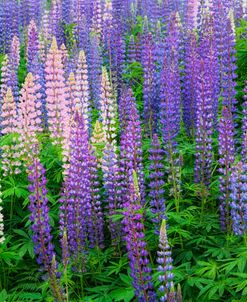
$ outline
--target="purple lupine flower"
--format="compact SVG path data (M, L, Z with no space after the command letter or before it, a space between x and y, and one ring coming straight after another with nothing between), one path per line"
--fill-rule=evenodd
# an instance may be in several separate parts
M11 50L9 56L9 61L10 67L9 65L10 75L9 82L9 86L12 90L14 98L17 104L18 104L19 95L18 82L18 71L20 60L20 42L17 36L14 36L11 45Z
M97 0L93 1L93 11L92 22L92 26L91 31L96 34L98 35L99 39L101 39L103 22L103 8L102 1L100 0Z
M30 193L29 198L30 204L29 209L31 213L30 217L31 225L31 229L33 233L32 237L34 244L34 251L36 255L38 264L47 272L50 280L54 296L58 302L63 302L63 295L62 290L59 285L57 278L57 267L55 257L54 245L52 244L51 225L50 227L49 211L46 185L47 181L45 175L45 170L38 158L36 153L37 152L33 152L36 154L33 158L33 163L29 166L28 171L28 177L29 183L28 189Z
M202 58L208 62L208 66L209 82L211 93L212 104L214 115L214 123L216 126L218 115L219 105L220 83L220 71L219 64L217 56L217 47L215 39L215 35L214 28L213 19L211 15L207 15L204 20L204 27L202 31L199 51Z
M44 62L41 61L40 55L40 46L37 27L34 21L32 19L28 27L27 48L27 71L32 73L34 77L34 82L36 82L39 86L40 99L42 106L41 105L42 116L42 120L43 128L47 128L48 124L47 123L47 117L45 89L45 85Z
M2 62L1 70L0 93L0 100L1 114L2 112L2 108L3 100L6 95L7 91L10 86L10 71L9 56L7 55L5 55Z
M242 128L242 148L241 152L242 156L242 160L245 161L247 160L247 84L244 90L245 95L244 96L243 111Z
M159 245L159 250L157 253L157 259L159 275L158 279L160 284L159 289L160 294L159 301L164 302L166 301L171 302L176 302L176 298L175 297L176 295L174 291L174 285L173 278L174 280L173 267L172 263L173 261L169 243L168 242L167 231L166 220L164 219L163 218L162 223L160 228Z
M208 64L201 58L199 65L198 85L197 90L197 97L196 124L196 149L195 172L195 181L200 183L205 186L209 186L210 182L211 173L212 157L212 145L213 123L213 109L211 95L211 89L209 81L210 74L208 74Z
M85 2L87 1L81 0L74 0L72 12L72 19L74 24L75 22L74 32L76 43L78 49L84 49L87 54L88 50L86 48L89 43L89 25L88 25L86 13L85 8Z
M49 29L49 34L50 38L54 36L56 37L57 42L59 46L64 42L64 38L62 26L61 20L62 22L62 7L61 0L52 0L51 3L51 7L49 17L49 26L48 31Z
M103 153L102 166L104 185L107 206L109 218L109 228L111 236L112 245L116 247L120 245L121 239L121 226L118 222L114 221L113 216L119 213L117 211L122 209L122 201L121 176L119 166L119 160L116 151L116 147L111 144L107 143L104 149Z
M62 205L61 207L63 226L66 230L68 235L69 251L77 260L79 255L79 254L86 251L88 247L87 242L89 239L89 243L92 248L95 244L95 237L92 218L91 189L90 165L90 160L88 138L88 134L85 128L83 117L76 113L75 120L71 127L70 146L70 152L69 157L70 159L68 171L64 183L64 196L62 199Z
M135 170L138 176L138 180L140 188L141 199L142 203L145 203L145 189L144 180L142 150L142 137L140 121L139 115L136 106L132 91L128 89L125 95L121 95L126 97L126 102L129 107L126 113L120 111L123 118L126 118L126 120L122 119L121 123L124 127L121 134L120 141L121 165L122 172L125 179L125 186L128 182L128 180L132 173L132 170ZM125 197L123 193L124 199Z
M186 43L185 48L185 57L184 55L185 61L184 63L185 67L185 72L183 80L183 119L185 124L186 130L189 135L194 136L195 131L196 113L196 104L197 96L196 92L197 88L198 69L198 53L196 35L193 33L189 33Z
M15 0L10 0L6 1L1 1L0 10L0 28L1 26L0 35L0 51L1 53L5 53L9 52L11 44L10 43L15 35L18 35L19 19L19 6L17 1Z
M31 20L34 20L39 24L41 16L42 5L41 0L34 0L36 1L30 0L22 0L21 3L20 7L21 11L20 10L20 15L22 19L22 25L24 28L28 26Z
M207 26L203 32L199 52L200 50L200 57L198 63L198 65L196 95L197 100L196 103L196 147L195 178L196 181L207 187L210 183L212 158L212 138L214 122L217 117L218 105L219 78L218 69L218 63L216 55L215 46L211 39L213 39L212 34L213 32L208 19L206 22Z
M232 117L231 113L227 107L223 107L222 114L219 124L219 157L220 155L219 161L220 169L219 167L220 176L219 181L220 179L220 198L219 196L220 204L220 218L221 226L222 230L229 230L230 226L229 215L230 193L230 178L232 171L232 167L235 159L234 138L234 129Z
M234 17L237 21L238 20L244 17L244 1L240 0L235 0L234 2L233 0L233 5Z
M102 248L104 247L104 216L102 210L100 191L100 184L97 160L96 156L92 153L94 153L92 148L90 148L89 159L89 166L91 185L91 195L92 215L93 225L95 237L95 241L94 245L97 247Z
M92 100L95 108L99 109L100 91L101 84L102 66L102 55L100 49L99 43L99 39L95 35L91 35L90 40L90 50L88 54L89 77L90 81L91 97Z
M146 37L143 47L142 57L143 73L144 78L143 89L144 114L144 118L145 126L147 132L150 137L154 131L154 126L157 121L157 117L156 116L157 112L155 112L155 75L154 49L155 48L153 38L150 32Z
M144 230L142 208L140 204L140 192L139 192L137 176L132 169L132 175L128 181L128 194L129 198L125 201L124 205L124 209L123 213L124 217L122 222L124 227L125 239L131 273L131 276L133 280L132 284L135 290L135 294L138 301L142 302L147 301L157 301L153 288L151 272L149 265L148 253L146 247L146 243L144 239Z
M28 177L30 184L28 187L30 194L29 198L30 202L29 209L31 213L30 219L32 223L31 230L32 228L33 233L34 251L37 256L37 260L38 264L43 266L45 270L49 270L51 266L52 259L55 254L54 249L52 242L51 227L49 221L49 211L46 185L47 181L45 177L45 170L39 161L39 159L35 157L32 164L28 168L29 173Z
M71 23L71 0L62 0L62 18L66 25L67 24Z
M227 18L225 26L226 26L225 30L224 43L224 49L222 55L222 74L221 78L222 82L222 96L223 100L222 101L223 105L228 106L233 113L236 109L235 107L236 105L236 85L237 85L235 81L237 77L236 71L237 67L236 62L235 37L235 33L230 18Z
M153 214L152 220L155 225L155 234L159 230L161 221L162 219L166 219L165 213L166 207L165 208L164 189L164 171L163 158L164 152L161 148L160 142L157 134L154 134L149 152L150 154L149 158L150 164L149 168L150 172L149 177L150 181L149 186L150 192L149 190L149 194L152 216Z
M230 196L231 200L230 205L230 209L232 224L232 229L235 234L240 236L245 234L247 227L247 178L246 174L247 170L247 165L241 162L239 162L233 169L232 173L230 177L230 186L231 192Z

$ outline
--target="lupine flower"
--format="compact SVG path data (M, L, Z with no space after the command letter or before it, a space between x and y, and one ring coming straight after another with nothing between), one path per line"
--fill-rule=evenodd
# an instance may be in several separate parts
M6 95L8 88L10 88L10 72L9 59L8 55L5 55L2 62L1 70L1 74L0 97L0 105L2 108L3 100ZM1 107L1 111L0 111L1 113L2 109Z
M104 149L103 154L102 167L104 186L107 206L109 218L109 228L111 235L112 246L119 246L121 239L121 225L117 222L114 221L113 216L119 213L117 211L122 209L122 198L121 193L122 195L121 184L121 176L119 166L119 161L116 151L117 153L116 147L109 143L107 143Z
M223 105L228 106L232 113L236 110L235 106L236 104L236 85L237 85L235 81L237 77L236 71L237 67L236 62L235 37L235 33L229 16L227 19L224 38L224 51L222 54L222 74L221 78L222 82L222 96L223 100L222 101ZM234 24L234 19L233 22Z
M149 168L150 172L149 176L150 180L149 187L150 189L149 194L151 209L153 216L152 220L155 225L155 231L159 230L160 226L161 220L166 218L165 213L165 209L166 209L165 205L164 192L164 172L163 157L164 153L161 147L157 134L154 134L149 152L150 154L149 158L150 164Z
M21 146L23 147L23 153L27 160L30 155L33 154L34 146L37 146L38 142L37 137L37 133L43 131L41 126L42 122L41 117L41 106L39 90L40 90L40 86L34 82L33 76L30 72L26 78L20 93L20 101L18 111L18 131L20 135Z
M92 218L91 189L90 164L90 160L88 140L88 134L85 128L83 118L77 113L75 117L75 121L72 126L71 131L70 144L69 165L68 172L65 179L63 192L64 196L61 200L62 204L60 209L62 213L61 220L62 225L66 230L68 236L69 250L70 254L78 261L80 253L85 253L88 247L87 244L88 239L91 247L95 246L95 237ZM60 235L63 236L63 230Z
M33 159L33 163L29 166L28 171L28 177L29 183L28 189L30 193L29 197L30 203L29 209L31 213L30 217L31 225L31 229L33 233L32 239L34 243L34 251L36 255L38 264L47 272L49 277L54 295L59 302L63 302L63 296L62 291L58 284L56 266L54 246L52 243L51 226L50 227L49 211L46 185L47 181L45 175L45 170L41 164L38 158L34 156Z
M58 49L55 37L53 41L47 57L45 70L46 74L45 76L46 82L46 97L48 116L48 124L52 139L54 140L54 143L60 143L62 139L68 135L69 116L68 113L67 98L65 85L64 72L62 61L61 53Z
M2 199L1 195L2 197L1 184L0 186L0 246L4 241L5 240L4 233L4 218L2 212L3 211L2 204L3 203Z
M212 33L212 27L209 22L211 20L206 20L207 27L205 29L202 34L200 49L200 58L198 62L197 82L196 91L196 96L197 100L196 105L196 149L195 176L195 180L204 186L208 187L210 183L212 158L212 139L214 118L218 115L214 113L218 111L218 96L219 88L218 65L214 43L212 41L213 38Z
M160 229L159 244L159 251L157 252L158 258L157 256L158 270L160 273L158 278L160 285L159 290L160 294L159 301L163 302L165 301L172 302L176 302L173 279L174 279L173 269L173 265L172 264L173 260L171 256L171 252L169 242L168 244L167 231L166 220L163 219L162 222Z
M40 0L33 1L31 0L23 0L20 5L21 9L22 24L24 28L29 24L31 20L36 20L38 24L39 23L41 15L41 11L42 7L41 2Z
M151 136L154 130L154 126L157 121L157 113L155 110L155 78L154 80L155 74L154 49L154 43L153 38L150 32L146 37L144 42L142 56L143 73L144 77L143 90L144 114L145 126L149 136Z
M89 126L90 116L91 107L90 109L89 96L89 91L88 74L88 70L85 53L84 51L80 51L78 59L77 66L75 74L76 85L75 88L75 101L79 108L76 108L78 109L81 115L82 113L85 124L85 126L88 130Z
M240 162L232 169L232 173L230 177L230 186L231 192L230 196L231 200L230 205L230 209L232 224L232 228L233 232L237 235L244 235L247 229L247 178L246 174L247 170L247 165L241 162Z
M49 33L49 39L52 37L56 37L57 43L58 41L59 46L63 43L64 39L63 35L63 31L61 22L62 18L62 9L61 0L52 0L51 3L51 7L49 17L49 25L48 29Z
M229 214L230 194L230 178L232 171L232 167L235 159L234 140L234 129L232 117L231 113L227 107L224 107L222 111L222 116L220 120L219 127L219 157L220 155L219 162L220 167L219 169L220 175L219 181L220 179L220 198L219 196L220 204L220 216L221 228L224 230L229 230L230 226L230 221L228 221Z
M13 0L9 0L7 1L1 1L0 10L0 25L1 29L0 34L0 51L1 53L5 53L9 52L10 48L10 41L12 41L13 36L18 34L19 22L19 5L17 1Z
M22 152L20 144L17 133L18 129L17 128L17 115L16 104L14 100L12 92L9 87L8 90L3 100L2 110L1 115L1 124L2 134L7 135L11 135L11 142L2 146L2 163L3 175L5 176L9 174L17 174L22 173L20 169L21 165L20 159Z
M92 25L91 30L99 36L99 38L101 38L102 32L103 14L102 1L98 0L95 0L93 3L93 10Z
M90 40L90 50L88 54L88 61L90 85L91 93L91 98L93 102L95 108L99 109L100 91L101 84L102 68L102 57L98 39L97 36L91 35Z
M113 89L110 83L107 71L104 67L102 73L101 91L100 100L100 112L104 133L105 131L107 141L115 144L116 140L117 124L117 106L116 99L114 94Z
M140 190L142 204L145 202L145 188L144 181L142 148L142 135L141 131L140 118L136 106L132 91L128 89L123 97L125 96L127 101L126 104L128 105L126 115L122 114L123 118L126 118L126 120L122 120L122 124L123 126L120 139L120 144L121 166L122 172L124 179L123 187L127 188L129 178L132 177L132 171L135 170L138 176L138 179ZM123 196L125 199L125 195L123 192Z
M65 24L69 24L71 20L71 1L69 0L62 0L62 18L65 23Z
M17 104L18 102L19 95L18 86L18 71L20 60L20 42L17 36L14 36L11 45L11 50L9 56L9 65L10 75L9 82L9 86L12 90L13 95L16 102Z
M140 194L138 186L138 182L137 177L132 169L133 176L129 178L128 191L129 199L124 204L124 209L123 213L124 217L122 222L124 227L125 239L131 273L131 276L133 280L132 284L135 290L135 295L138 301L142 302L147 301L157 301L153 288L151 272L149 265L148 253L146 247L146 243L144 239L144 230L142 208L140 204Z
M94 245L97 247L102 248L104 247L104 216L102 211L101 198L100 194L101 186L99 173L98 169L97 160L94 154L93 150L90 145L89 158L89 168L90 172L91 188L91 194L92 216L93 226L95 237L95 241Z
M244 90L245 95L244 96L243 111L242 128L242 148L241 152L243 159L243 161L246 161L247 157L247 85Z
M106 143L106 137L105 132L104 132L102 123L98 120L97 120L95 124L93 132L91 138L91 144L94 151L94 156L95 154L98 165L98 168L101 168L102 166L103 151L105 147Z
M185 67L185 74L183 80L183 117L187 132L189 134L193 136L195 132L196 111L197 89L198 67L198 53L196 35L193 33L189 33L188 36L185 47L185 57L184 55L185 61L184 63Z
M76 83L75 74L72 72L71 72L66 83L67 90L68 108L69 116L72 124L77 108L80 109L79 104L76 103Z
M42 60L41 51L41 44L39 40L38 30L34 21L32 19L28 27L27 48L27 70L33 74L33 79L37 86L39 86L39 95L41 104L42 120L42 126L43 128L47 128L47 115L45 95L45 87L44 60Z
M185 24L186 28L188 31L192 31L196 26L196 20L198 8L198 1L196 0L188 0L186 1L185 14Z
M84 49L87 53L87 49L84 48L88 46L89 40L89 25L87 21L86 13L85 8L85 2L87 1L81 0L74 0L72 12L72 19L74 24L75 22L74 32L76 43L78 49Z

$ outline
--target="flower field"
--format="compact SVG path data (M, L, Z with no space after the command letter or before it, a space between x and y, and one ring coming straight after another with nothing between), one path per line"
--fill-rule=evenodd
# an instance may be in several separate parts
M0 0L0 302L211 302L247 302L247 0Z

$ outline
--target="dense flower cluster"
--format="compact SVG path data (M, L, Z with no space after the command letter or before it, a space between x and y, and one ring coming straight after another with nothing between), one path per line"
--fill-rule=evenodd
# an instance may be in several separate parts
M240 92L236 95L236 87L241 88L243 83L242 73L237 71L236 38L240 39L235 27L240 25L247 11L242 0L62 0L0 0L0 126L1 184L3 188L3 205L11 208L10 214L0 205L0 243L4 241L3 226L3 212L5 221L4 234L9 227L12 236L12 212L20 210L20 226L25 216L25 182L28 178L30 221L36 259L49 280L55 300L61 302L77 299L84 301L84 294L89 291L86 282L101 282L102 261L113 266L108 279L127 269L127 257L134 293L130 289L131 299L143 302L181 302L181 295L173 269L171 251L168 241L166 222L171 224L176 262L184 246L184 242L190 235L186 222L194 229L194 220L199 234L219 206L221 229L239 236L239 241L246 237L247 226L247 95L242 103ZM158 272L152 272L152 256L158 251ZM55 231L58 223L60 244L54 245L57 238L52 236L51 221ZM79 278L83 293L70 288ZM190 218L189 214L199 212L198 202L201 203L201 216ZM57 200L60 201L59 222L57 218ZM56 264L55 249L62 258ZM12 207L17 198L22 200L17 207ZM48 211L51 196L52 216ZM92 267L98 270L94 277L91 271ZM204 294L200 292L199 299L205 300ZM119 268L113 267L119 259ZM64 275L60 280L58 272ZM109 295L113 294L109 285ZM241 124L241 130L236 129Z

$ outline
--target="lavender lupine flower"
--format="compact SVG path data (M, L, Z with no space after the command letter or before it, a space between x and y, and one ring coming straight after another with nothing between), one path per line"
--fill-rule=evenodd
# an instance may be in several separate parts
M43 128L47 128L47 114L45 97L45 86L44 63L41 59L40 52L41 45L40 45L37 26L33 20L32 19L28 27L27 48L27 71L32 73L34 78L34 82L40 87L39 91L40 97L42 116L42 124Z
M71 1L69 0L62 0L62 18L65 23L65 24L69 24L71 20Z
M194 0L187 0L186 3L184 19L186 30L190 32L191 31L196 27L196 19L198 8L198 1Z
M100 48L99 44L99 40L96 35L91 35L90 40L90 50L88 54L88 58L89 76L90 82L91 98L93 102L94 107L98 109L99 109L100 91L101 84L102 68L102 57Z
M234 24L234 20L231 21L229 16L226 21L225 27L224 45L224 49L222 55L222 63L221 70L222 74L221 77L222 83L221 81L222 87L222 96L223 100L222 101L223 105L228 106L232 113L236 110L235 105L236 107L236 85L237 85L235 81L237 77L236 71L237 67L236 62L235 37L235 33L232 24Z
M20 60L20 42L17 36L14 36L11 45L11 50L9 56L9 61L10 67L9 65L10 75L9 82L9 86L12 90L15 101L18 103L19 94L18 87L18 71Z
M1 195L2 197L1 184L0 187L0 246L4 241L5 239L4 234L4 217L2 213L3 209L2 205L3 201Z
M179 209L179 203L181 191L180 180L180 166L176 144L176 138L178 134L180 126L180 99L178 95L179 93L178 89L179 85L178 83L179 75L176 70L177 69L172 69L172 65L168 65L167 59L165 55L161 79L161 92L160 96L161 100L160 107L160 120L162 133L162 137L169 166L168 168L169 178L169 182L171 185L171 189L170 194L174 196L176 202L176 206L177 212Z
M222 229L230 231L229 211L230 197L230 178L232 171L232 167L235 159L234 140L234 129L232 117L231 113L227 107L223 107L222 114L219 125L219 157L220 155L219 161L220 169L219 167L220 176L219 181L220 179L220 193L221 193L219 198L220 202L220 220Z
M244 17L244 1L240 0L234 0L233 7L232 6L234 13L234 17L237 21L238 20Z
M21 3L20 8L21 6L21 12L22 24L23 28L26 28L32 19L33 20L34 20L39 24L41 16L42 5L41 0L34 0L36 1L30 0L22 0Z
M214 125L218 124L217 123L219 106L220 82L220 69L218 60L217 55L217 47L215 39L215 34L213 20L212 15L207 15L204 20L204 27L202 31L199 51L201 56L207 63L208 67L207 71L209 76L209 82L211 94L212 104L214 115Z
M8 53L10 49L10 40L11 42L14 36L14 35L18 35L19 19L19 6L17 1L15 0L10 0L6 1L1 1L0 10L0 25L1 29L0 34L0 52L3 53Z
M135 294L138 301L142 302L147 301L157 301L153 288L151 273L151 269L149 265L148 253L146 247L146 243L144 239L144 230L142 208L140 204L140 194L138 186L138 182L137 177L134 171L132 169L132 177L130 177L128 185L128 192L129 198L124 204L124 209L123 213L124 217L122 222L124 227L126 245L131 273L131 276L133 280L132 284L135 290Z
M153 214L152 220L155 225L155 231L157 234L157 230L159 230L161 221L162 219L166 219L165 212L166 206L165 208L164 189L164 171L163 158L164 152L161 148L160 142L157 134L154 134L149 152L150 154L149 158L150 164L149 168L150 172L149 176L150 180L149 187L150 189L149 194L152 216Z
M92 247L95 245L95 237L92 218L91 189L90 164L90 160L88 138L88 134L85 128L83 117L77 113L75 117L75 121L71 128L69 163L68 173L66 175L64 186L64 196L62 199L62 204L60 209L63 217L62 222L67 232L68 237L69 249L70 254L77 260L79 259L81 253L85 253L88 247L87 240Z
M200 58L198 64L196 96L197 100L196 105L196 147L195 178L196 182L200 182L204 186L208 187L210 183L212 158L212 137L214 126L214 121L217 117L218 105L218 94L219 88L218 65L214 43L212 42L213 38L212 26L210 27L209 19L206 22L207 26L203 32L200 48Z
M144 114L145 127L147 132L150 137L154 131L154 126L157 121L157 115L156 117L157 112L155 112L155 73L154 50L154 43L153 38L150 32L146 37L143 47L142 57L143 73L144 77L143 90Z
M118 214L117 211L122 209L122 203L121 176L119 166L119 160L116 151L116 147L109 143L107 143L105 147L103 152L102 167L104 184L106 200L109 218L109 228L111 235L112 246L118 247L121 241L121 226L119 222L115 222L112 216Z
M52 0L51 3L51 7L49 17L49 25L48 29L49 33L49 38L56 37L56 39L58 43L59 47L64 41L64 38L62 26L61 20L62 22L62 7L61 0Z
M72 19L75 24L74 33L76 41L77 48L80 49L84 49L87 54L87 49L85 49L89 43L89 26L87 18L85 9L85 5L86 1L82 0L74 0L72 12Z
M245 95L244 96L243 111L242 128L242 148L241 152L242 156L242 160L245 161L247 160L247 84L244 90Z
M81 115L82 113L85 124L85 126L88 130L89 126L90 116L90 112L91 110L89 102L89 91L88 74L88 70L85 53L84 51L80 51L77 64L75 75L76 84L75 89L76 89L75 93L75 97L76 97L75 101L78 106L77 111L78 109Z
M121 165L122 173L125 179L123 186L125 186L128 184L128 180L131 176L133 170L135 170L138 176L138 180L140 189L141 199L142 203L145 203L145 188L144 181L142 149L142 138L140 120L133 95L131 89L128 89L125 95L121 96L126 98L126 103L129 106L127 111L120 113L123 118L121 122L123 126L120 141ZM123 193L124 199L126 195Z
M114 144L116 143L117 127L117 107L116 98L114 94L112 86L110 83L107 71L104 67L102 70L101 93L100 98L100 111L103 127L104 133L105 131L107 141Z
M46 270L50 269L53 256L55 255L54 248L52 242L51 227L49 221L49 211L46 185L47 181L45 177L45 171L44 167L40 163L38 158L34 157L33 162L28 169L28 179L30 183L28 187L30 194L29 198L30 202L29 209L31 213L30 219L32 223L33 238L35 253L37 256L37 263L45 267L43 268Z
M174 291L174 283L173 281L174 277L173 270L173 266L172 264L173 260L171 256L171 252L169 243L168 242L167 231L166 220L163 219L162 222L160 230L159 245L159 250L157 253L158 256L157 261L158 265L158 270L160 273L158 279L160 283L159 291L160 293L159 301L164 302L166 301L171 302L176 302L176 294Z
M91 146L90 148L89 155L89 166L91 185L91 197L92 215L91 220L92 218L95 237L95 241L94 246L101 248L105 247L104 246L104 216L102 210L100 191L101 190L99 173L98 170L97 160L93 150Z
M185 68L185 72L183 80L183 119L185 124L186 130L189 135L194 136L195 131L196 111L196 104L197 96L196 92L197 88L198 69L198 53L196 35L193 33L189 33L186 43L185 48L185 60L184 64Z
M54 245L52 244L51 225L50 227L49 211L46 185L47 181L45 175L45 170L39 161L38 157L34 157L33 162L28 169L28 177L29 183L28 189L30 193L29 197L30 203L29 209L31 213L30 217L31 225L31 229L33 233L32 237L34 244L34 251L36 255L38 264L48 273L50 283L55 297L59 302L63 302L63 294L58 282L57 277L55 256Z
M244 235L247 229L247 178L246 174L247 170L247 165L241 162L239 162L233 169L230 179L231 184L230 186L231 192L230 196L231 200L230 205L230 211L231 215L232 227L233 232L237 235Z
M101 39L102 32L103 20L103 8L102 1L100 0L95 0L93 3L93 9L92 24L91 31L97 34L100 39Z

